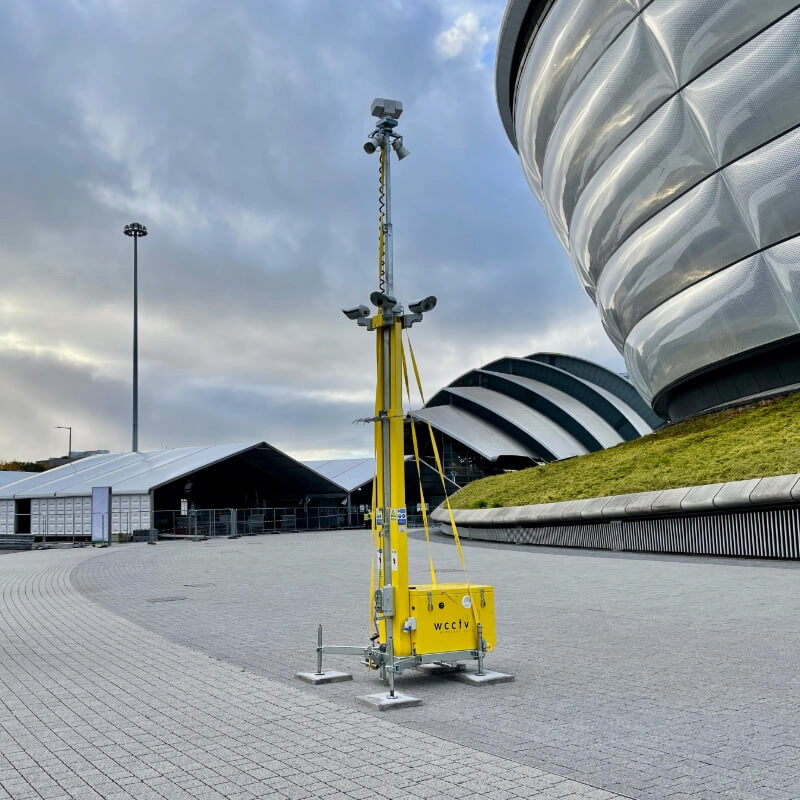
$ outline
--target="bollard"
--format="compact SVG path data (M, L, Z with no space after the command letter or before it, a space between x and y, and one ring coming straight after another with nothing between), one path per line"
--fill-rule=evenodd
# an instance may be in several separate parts
M321 623L318 627L318 635L317 658L317 670L316 675L323 675L322 663L323 659L323 639L322 626Z

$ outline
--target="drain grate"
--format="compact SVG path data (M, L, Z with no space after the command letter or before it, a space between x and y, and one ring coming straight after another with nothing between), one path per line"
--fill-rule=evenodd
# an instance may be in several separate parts
M184 588L206 588L213 587L216 585L213 583L196 583L194 584L183 584Z
M164 597L160 597L150 598L146 602L154 603L158 603L180 601L187 600L188 598L184 596L168 596Z

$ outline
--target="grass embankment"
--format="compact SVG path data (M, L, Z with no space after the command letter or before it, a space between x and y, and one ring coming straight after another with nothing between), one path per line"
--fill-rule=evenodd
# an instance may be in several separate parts
M681 487L800 472L800 392L789 396L741 408L727 410L672 425L646 437L595 453L508 474L475 481L457 493L451 500L454 508L500 507L544 503Z

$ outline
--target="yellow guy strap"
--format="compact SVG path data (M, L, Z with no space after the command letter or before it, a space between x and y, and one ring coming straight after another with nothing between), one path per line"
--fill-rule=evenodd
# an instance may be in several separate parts
M411 422L411 431L416 467L418 474L419 488L424 531L427 545L432 586L436 586L437 582L433 560L429 531L429 527L422 481L421 467L413 414L409 414ZM411 405L410 387L405 352L401 342L401 350L402 368L409 405Z
M433 429L430 422L426 420L436 464L441 480L452 531L461 563L464 576L471 597L471 588L464 556L452 508L450 502L442 465ZM408 344L409 352L423 406L425 402L418 367L408 333L406 333ZM476 625L480 623L479 611L477 609L478 604L473 602L471 606Z
M375 565L378 541L376 523L376 503L377 481L377 451L375 451L376 474L373 478L372 486L371 519L370 523L371 529L372 551L371 555L370 592L369 627L368 625L370 635L374 632L375 624L374 597L376 586L376 563Z

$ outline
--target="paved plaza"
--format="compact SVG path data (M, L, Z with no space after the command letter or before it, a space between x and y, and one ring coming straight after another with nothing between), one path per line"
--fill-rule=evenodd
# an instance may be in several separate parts
M0 556L0 798L152 799L367 798L713 798L796 800L800 795L800 568L797 564L598 553L468 543L465 549L471 580L496 587L498 648L487 658L487 668L515 674L515 682L478 688L410 671L398 678L398 690L423 699L421 707L378 713L359 705L355 698L382 690L382 684L354 658L326 657L326 666L353 672L354 681L311 688L295 680L295 672L315 669L316 628L322 622L327 644L365 644L369 628L369 532L353 531L271 535L229 539L19 553ZM432 546L439 581L461 580L454 544L438 537ZM413 535L411 579L428 582L426 543Z

